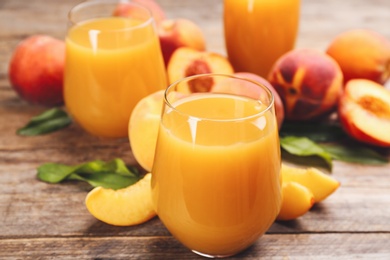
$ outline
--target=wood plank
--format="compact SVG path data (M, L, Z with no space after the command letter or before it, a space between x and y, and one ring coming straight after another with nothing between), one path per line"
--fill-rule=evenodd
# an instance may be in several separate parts
M173 237L137 237L116 236L107 238L83 237L64 238L60 237L51 237L36 239L22 238L6 239L0 240L0 259L64 259L159 259L202 259L181 245ZM373 234L362 233L354 234L346 234L321 234L311 235L305 234L277 235L266 235L261 238L249 249L229 259L387 259L390 255L390 233Z
M328 0L325 5L323 1L302 0L300 29L297 41L297 47L306 47L324 50L330 40L339 33L345 30L355 28L371 28L390 38L390 32L388 28L388 17L390 17L390 2L386 0L373 0L369 2L362 0L346 1ZM43 0L28 1L17 0L5 1L0 9L0 26L0 39L6 39L13 38L12 44L16 45L17 41L30 34L45 33L61 38L65 37L67 13L71 7L80 1L74 0L61 1L57 3L48 3ZM199 24L206 36L208 50L226 54L223 38L223 27L222 18L223 10L222 1L197 0L199 1L183 0L179 1L173 0L156 0L164 9L168 18L185 18L190 19ZM4 68L4 63L0 62L0 68ZM8 26L8 21L12 21L12 26Z
M54 1L36 0L32 1L16 0L2 0L0 4L0 133L0 252L0 259L196 259L201 259L179 244L167 231L158 218L134 227L116 227L105 224L93 218L86 210L84 200L90 187L85 184L70 182L54 186L36 180L36 168L41 164L48 161L73 164L98 159L109 160L116 157L122 157L128 165L136 165L127 139L101 139L86 134L77 124L53 134L35 137L22 137L15 134L16 129L22 126L33 116L43 111L43 107L30 105L21 100L11 88L7 78L8 62L13 49L20 40L32 34L42 33L61 38L65 36L67 11L80 0ZM335 162L333 175L343 183L339 190L325 201L317 205L308 213L297 220L286 222L275 222L266 235L248 250L231 259L351 259L355 258L390 259L390 165L380 167ZM338 1L302 0L301 22L297 46L324 50L331 39L344 30L355 28L366 28L373 29L390 38L389 24L390 4L389 0L360 0ZM208 50L225 54L222 19L222 1L197 0L157 0L163 7L169 18L186 18L194 21L202 28L206 36ZM390 150L382 150L383 154L390 158Z
M13 158L10 165L0 165L0 170L6 178L0 179L0 229L0 237L41 236L81 236L86 233L90 236L114 236L119 229L124 234L130 235L134 232L145 235L156 234L163 235L167 232L158 219L152 221L138 227L120 228L106 225L94 219L87 211L84 204L85 196L90 189L89 185L72 182L61 184L49 184L41 182L36 179L36 167L38 163L24 162L20 159ZM377 173L373 172L364 174L360 173L350 176L338 174L345 182L337 192L323 202L315 206L311 211L295 221L285 222L277 222L270 228L269 233L294 233L303 232L310 233L333 232L390 232L390 207L383 207L390 204L390 180L370 184L370 180L384 179L381 175L386 174L378 169ZM72 161L74 157L63 156L63 151L58 151L54 149L45 149L36 152L39 160L42 155L50 153L52 158L62 159ZM97 149L103 154L109 151L109 149ZM15 161L19 161L20 165L14 165ZM15 152L16 156L21 152Z

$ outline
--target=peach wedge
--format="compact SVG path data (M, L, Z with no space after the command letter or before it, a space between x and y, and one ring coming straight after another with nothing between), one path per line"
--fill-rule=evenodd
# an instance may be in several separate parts
M310 190L304 186L296 182L282 182L282 202L280 211L277 217L277 220L290 220L295 219L303 215L310 210L315 201L314 197Z
M319 170L315 168L308 168L306 169L294 167L282 164L281 172L282 178L282 183L289 182L296 182L304 186L310 190L314 197L315 203L322 201L335 191L340 186L340 182L335 179L329 175L324 173Z
M108 189L100 187L95 188L89 192L85 200L85 203L88 210L94 217L108 224L118 226L128 226L140 224L147 221L156 215L152 204L151 189L151 173L149 173L136 183L128 187L117 190Z

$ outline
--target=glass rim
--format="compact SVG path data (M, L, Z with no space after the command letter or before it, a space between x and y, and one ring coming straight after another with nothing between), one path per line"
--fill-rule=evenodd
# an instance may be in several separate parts
M254 80L239 76L226 74L212 73L207 73L203 74L199 74L186 77L177 80L171 84L165 89L164 94L164 103L172 110L180 114L189 118L206 121L206 120L211 121L229 122L230 121L243 121L252 119L263 115L272 109L274 105L274 95L270 89L263 84ZM202 117L194 116L188 113L182 111L174 106L169 100L168 96L172 89L182 82L187 82L191 80L197 78L201 77L219 77L235 79L249 82L258 86L264 90L267 94L270 99L268 104L264 104L267 106L257 113L248 116L242 117L233 118L225 119L219 119L206 117ZM203 93L220 94L224 94L219 92L205 92ZM228 94L244 97L246 96L241 95L232 93ZM257 99L249 97L246 97L254 100L261 101L261 99ZM274 112L276 117L275 110Z
M105 30L102 32L119 32L123 31L134 30L148 26L150 24L154 23L154 18L152 13L149 9L144 6L140 4L125 0L87 0L77 4L70 9L67 16L70 27L78 25L86 21L98 18L115 17L115 16L108 16L110 15L99 17L93 17L76 22L72 18L72 14L89 6L95 6L103 4L118 4L125 3L136 7L142 9L150 16L139 24L131 26L121 29L115 29ZM85 30L96 30L93 28L89 28ZM125 18L127 17L121 16L117 16L119 18Z

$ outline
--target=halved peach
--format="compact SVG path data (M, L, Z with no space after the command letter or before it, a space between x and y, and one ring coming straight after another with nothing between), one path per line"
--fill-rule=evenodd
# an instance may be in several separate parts
M282 202L280 211L276 219L279 220L290 220L295 219L303 215L308 212L313 205L315 201L314 197L310 190L304 186L296 182L282 182Z
M354 79L347 82L346 86L338 107L340 121L345 131L352 137L362 142L377 146L386 147L390 147L390 91L379 84L373 81L365 79Z
M306 187L312 192L314 199L316 203L321 201L328 197L331 194L336 191L339 186L340 186L340 182L335 179L330 175L326 174L315 168L308 168L306 169L294 167L282 164L281 171L282 178L282 182L296 182Z
M147 171L151 171L153 163L155 149L163 104L164 90L160 90L147 96L139 101L133 110L130 117L129 123L128 134L131 148L134 156L138 163Z
M216 53L204 51L199 51L195 49L187 47L179 47L172 55L167 67L167 72L169 81L171 84L176 81L185 77L201 74L211 73L228 74L233 74L234 72L232 66L226 57ZM201 92L209 92L215 83L211 78L190 81L189 85L180 84L184 88L179 90L183 92L187 91L188 93Z
M149 173L136 183L128 187L117 190L108 189L100 187L97 187L90 191L86 197L85 202L88 211L96 218L108 224L119 226L128 226L140 224L147 221L155 216L156 216L152 202L151 189L151 173Z

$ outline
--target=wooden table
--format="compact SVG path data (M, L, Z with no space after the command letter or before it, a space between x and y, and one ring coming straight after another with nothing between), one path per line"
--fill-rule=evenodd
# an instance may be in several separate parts
M89 214L83 202L90 186L72 182L56 185L47 184L36 180L36 168L44 162L58 162L72 164L98 159L109 160L116 157L123 158L128 165L136 165L127 139L104 140L87 135L76 125L52 134L35 137L22 137L15 134L15 130L22 126L33 116L41 112L46 108L30 105L22 101L11 88L7 75L9 59L12 51L19 41L30 35L41 33L63 38L66 30L66 13L78 0L51 1L41 0L28 1L20 0L0 0L0 205L0 259L202 259L190 252L173 239L157 218L139 226L129 227L116 227L102 223ZM314 207L309 213L294 221L284 223L278 222L251 248L231 259L333 259L390 259L390 165L372 166L334 162L333 176L342 182L341 188L325 201ZM324 49L335 35L347 29L364 27L374 29L390 39L390 2L386 0L326 0L303 0L300 31L297 46ZM183 1L159 0L170 18L184 17L193 20L201 26L207 38L208 50L224 54L222 18L222 1L212 0Z

